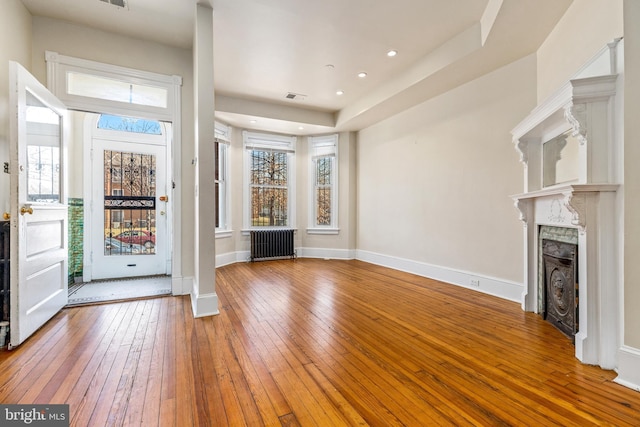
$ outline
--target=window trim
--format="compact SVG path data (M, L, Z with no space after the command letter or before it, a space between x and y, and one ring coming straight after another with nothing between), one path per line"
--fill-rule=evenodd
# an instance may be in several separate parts
M339 163L338 150L339 152L339 139L338 134L333 134L329 135L308 137L309 161L308 186L308 221L307 234L319 234L332 235L339 234L338 215ZM330 224L325 226L316 224L316 210L317 206L315 180L316 164L317 157L327 157L314 155L314 151L320 147L325 147L333 145L333 150L326 150L328 155L333 156L331 176L331 219Z
M243 131L243 162L244 166L243 175L243 227L242 231L243 235L247 235L251 230L288 229L296 229L296 166L295 162L296 145L297 137L284 135L271 134L248 131ZM251 225L250 176L251 159L249 152L254 149L262 149L287 153L287 214L288 224L285 226L266 226L256 227Z
M216 238L226 238L232 236L230 200L230 183L231 175L229 169L229 150L231 138L231 127L215 121L215 140L218 144L218 152L219 174L218 187L220 193L216 202L216 207L219 211L220 225L216 227L215 234Z

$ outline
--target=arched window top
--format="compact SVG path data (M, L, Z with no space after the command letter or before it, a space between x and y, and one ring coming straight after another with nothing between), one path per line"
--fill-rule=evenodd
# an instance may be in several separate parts
M106 114L102 114L99 119L97 125L98 129L137 133L151 135L162 135L162 127L159 121L143 119L131 117L119 116Z

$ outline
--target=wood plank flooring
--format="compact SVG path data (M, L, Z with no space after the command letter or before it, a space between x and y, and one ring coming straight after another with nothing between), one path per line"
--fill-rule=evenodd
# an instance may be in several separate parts
M217 270L217 291L220 301L220 316L193 319L189 297L168 297L65 309L18 349L0 352L0 403L68 403L73 426L341 426L345 425L400 426L472 425L485 426L586 426L591 425L640 426L640 393L613 383L616 373L581 364L574 356L574 348L567 338L535 314L522 312L519 305L473 291L357 261L332 261L301 259L225 266Z

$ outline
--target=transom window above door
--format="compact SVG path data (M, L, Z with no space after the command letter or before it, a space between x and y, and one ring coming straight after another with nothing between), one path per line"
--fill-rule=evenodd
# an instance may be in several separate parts
M137 133L152 135L162 135L162 127L159 121L112 115L106 114L102 114L98 120L97 127L98 129Z

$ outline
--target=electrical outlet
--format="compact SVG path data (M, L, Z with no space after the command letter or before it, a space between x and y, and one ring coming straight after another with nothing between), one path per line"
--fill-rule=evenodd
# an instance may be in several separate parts
M472 278L471 280L470 278L470 285L475 287L479 287L480 285L480 281L481 280Z

